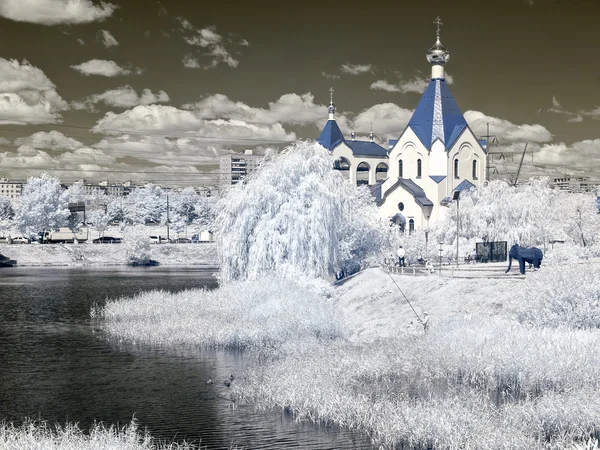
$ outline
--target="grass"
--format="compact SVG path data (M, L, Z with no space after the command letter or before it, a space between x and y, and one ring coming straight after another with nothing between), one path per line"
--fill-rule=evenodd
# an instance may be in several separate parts
M164 346L195 346L243 349L266 347L275 347L288 340L312 336L329 339L344 337L347 332L341 314L337 312L332 301L326 297L329 288L326 284L307 280L291 281L264 279L258 281L232 283L215 290L191 290L176 294L157 291L142 294L133 298L107 302L103 309L91 311L94 317L103 319L103 326L109 334L125 341Z
M11 423L0 422L0 450L83 450L189 450L200 449L198 447L184 443L164 443L154 440L148 433L139 431L136 421L134 420L129 424L122 427L107 426L101 423L94 424L88 432L84 433L77 424L57 425L53 428L45 422L26 421L22 426L15 426Z
M501 317L474 316L472 320L446 319L434 323L427 334L416 336L400 334L371 343L354 344L349 341L350 331L335 304L331 288L316 281L263 280L229 284L214 291L190 291L179 294L153 293L109 303L98 314L110 334L127 341L172 346L199 346L241 348L257 362L232 386L231 393L235 402L252 404L261 409L279 409L293 414L296 420L336 425L363 432L384 449L533 449L594 448L600 435L600 332L593 320L584 323L580 318L597 314L597 278L593 267L578 268L559 275L550 270L528 275L510 308ZM533 322L537 310L542 319Z

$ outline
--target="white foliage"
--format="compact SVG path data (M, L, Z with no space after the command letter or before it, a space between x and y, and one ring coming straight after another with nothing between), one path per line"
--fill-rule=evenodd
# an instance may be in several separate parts
M15 220L17 226L20 232L29 237L37 236L38 232L59 228L65 224L70 214L66 202L62 196L62 188L58 179L47 174L43 173L40 177L30 177L23 190Z
M267 157L259 169L243 183L232 187L218 205L217 222L221 264L221 276L224 281L239 279L256 279L269 271L289 276L297 270L312 276L323 276L333 273L344 265L360 264L370 253L380 249L384 234L377 218L377 208L365 188L359 188L347 182L339 172L334 170L332 161L324 148L314 142L298 142L288 147L280 154Z
M150 183L144 187L134 189L129 195L125 206L127 219L130 223L137 224L144 224L148 222L166 224L166 197L161 187Z
M0 197L0 232L9 229L12 225L12 220L14 216L14 210L11 202L8 198L4 197Z
M142 224L141 226L133 226L127 227L124 231L124 242L126 249L127 262L130 264L141 264L139 265L147 264L151 259L151 246L150 241L145 228Z

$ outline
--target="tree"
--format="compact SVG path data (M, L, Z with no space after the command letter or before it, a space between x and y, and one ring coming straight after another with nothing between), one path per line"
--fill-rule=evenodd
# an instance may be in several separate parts
M255 279L269 273L291 277L298 272L314 276L328 276L342 269L362 264L370 254L377 253L383 245L385 235L384 226L378 218L377 207L366 189L351 184L337 171L333 170L333 162L325 149L314 142L297 142L280 153L263 162L258 170L246 178L245 182L232 187L217 205L217 240L219 247L222 280Z
M177 194L173 196L171 203L173 207L173 211L180 216L183 217L186 223L190 223L196 216L196 212L195 208L200 198L196 191L193 187L187 187Z
M159 223L163 224L166 223L166 197L161 187L150 183L144 187L135 189L128 195L126 206L125 205L127 221L134 224Z
M14 210L11 202L8 198L4 197L0 197L0 232L9 229L12 225L14 217Z
M59 179L44 173L38 177L30 177L23 190L15 220L18 228L25 236L32 237L36 237L38 233L53 229L57 229L65 224L70 214L66 202L62 196L62 189Z

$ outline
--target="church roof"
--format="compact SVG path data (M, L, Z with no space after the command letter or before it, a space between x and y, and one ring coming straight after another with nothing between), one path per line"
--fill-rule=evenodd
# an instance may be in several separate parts
M389 189L385 193L382 200L390 193L396 189L397 187L402 186L412 194L415 200L421 207L430 206L434 205L432 201L428 199L423 189L410 179L402 178L398 178L397 182ZM379 204L383 203L381 201Z
M408 124L408 125L415 133L426 148L431 149L432 144L439 138L445 145L445 147L448 151L463 131L468 126L466 121L451 93L444 79L436 78L431 80Z
M464 180L453 190L456 191L465 191L475 187L475 185L469 181L468 180Z
M370 186L369 187L370 191L376 203L377 203L378 205L382 198L382 188L383 182L379 182L375 184Z
M372 156L385 158L388 154L387 150L374 142L368 141L354 141L350 140L345 142L351 149L354 155L359 156Z
M344 141L343 135L337 123L334 119L330 119L326 124L319 137L316 141L329 150L333 150L339 143Z

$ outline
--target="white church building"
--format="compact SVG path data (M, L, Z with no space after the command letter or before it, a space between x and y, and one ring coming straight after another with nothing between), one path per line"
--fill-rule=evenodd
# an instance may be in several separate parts
M353 132L349 140L344 137L335 119L336 108L332 96L329 108L329 119L317 141L329 150L335 161L336 168L346 173L351 182L369 185L378 203L381 216L390 219L410 232L419 229L426 229L442 215L445 207L452 199L454 192L482 186L485 181L487 152L485 142L478 139L468 125L445 80L444 68L450 57L449 53L442 45L440 39L440 17L435 20L437 27L437 40L425 55L431 66L431 79L407 126L396 141L390 141L390 147L386 149L375 143L371 132L369 141L355 141Z

